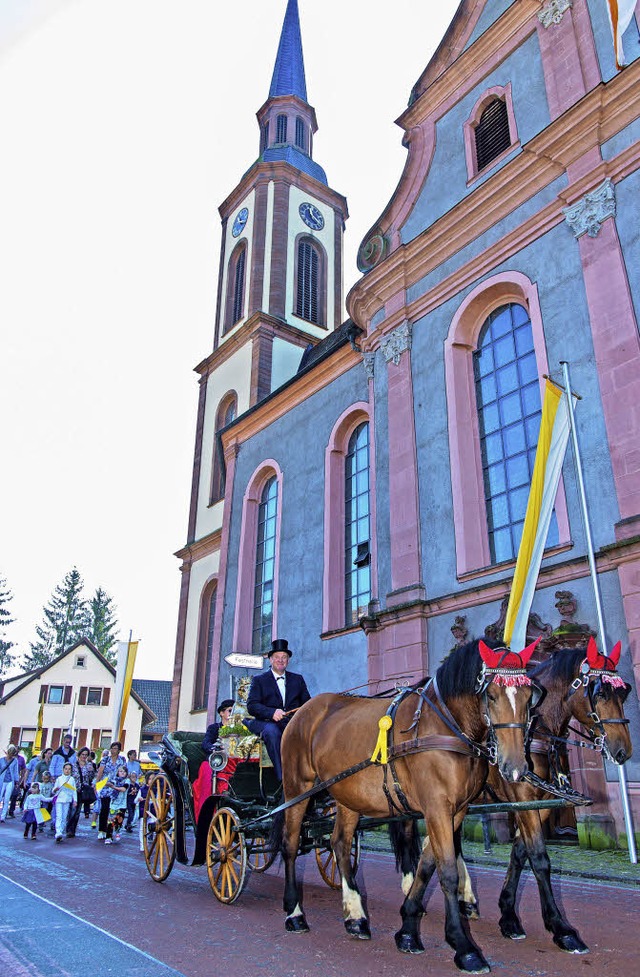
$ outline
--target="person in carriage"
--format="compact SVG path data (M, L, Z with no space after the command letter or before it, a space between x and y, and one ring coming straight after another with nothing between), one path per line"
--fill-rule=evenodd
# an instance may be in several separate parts
M268 654L271 669L253 677L247 700L247 710L251 718L244 719L244 723L251 732L262 737L273 766L278 781L282 781L281 751L280 747L283 731L297 709L311 698L303 675L287 671L288 665L292 654L286 639L274 639Z
M218 739L221 728L230 724L233 710L235 703L234 699L225 699L220 702L217 709L221 721L212 723L208 726L202 742L202 749L207 755L212 752Z

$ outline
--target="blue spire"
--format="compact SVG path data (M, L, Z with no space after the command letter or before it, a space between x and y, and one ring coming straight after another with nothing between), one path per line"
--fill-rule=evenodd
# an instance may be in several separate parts
M268 98L287 95L295 95L306 103L307 97L301 34L297 0L288 0L273 74Z

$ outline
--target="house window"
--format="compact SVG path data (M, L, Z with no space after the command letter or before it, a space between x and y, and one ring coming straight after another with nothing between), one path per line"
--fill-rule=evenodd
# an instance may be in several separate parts
M323 253L315 242L303 237L299 242L297 247L296 288L295 314L306 321L318 324L324 323L323 297L324 293L323 285L324 257Z
M109 728L109 730L101 730L100 733L99 746L100 750L104 750L109 748L112 741L112 732Z
M303 119L297 116L296 121L296 125L295 146L304 151L305 149L305 127Z
M480 333L478 348L473 357L481 452L491 561L495 563L514 559L517 554L523 527L535 457L541 414L539 378L530 319L524 307L511 302L494 310L485 321ZM558 543L558 527L554 517L549 531L548 546Z
M369 458L369 423L361 423L350 437L345 463L345 625L349 626L356 623L366 611L371 595L371 584Z
M86 705L90 705L99 706L102 704L102 688L93 687L89 687L87 691Z
M64 686L49 686L48 700L47 700L49 704L63 704Z
M82 668L86 668L86 657L83 655L78 655L75 659L75 667Z
M208 695L212 660L215 617L217 594L217 581L213 580L204 589L201 602L200 627L196 663L193 704L193 710L205 710L208 705Z
M509 129L509 121L506 103L501 98L494 98L483 110L475 130L476 155L477 171L481 170L504 152L512 144Z
M276 121L276 143L285 143L287 140L287 115L278 115Z
M252 650L254 654L266 653L270 647L272 639L275 576L277 509L278 502L277 479L272 476L264 486L258 510L258 520L253 611Z
M237 417L237 395L233 392L227 394L221 401L216 414L214 437L211 490L210 495L210 505L224 497L224 460L222 454L222 445L219 436L219 432L229 425Z

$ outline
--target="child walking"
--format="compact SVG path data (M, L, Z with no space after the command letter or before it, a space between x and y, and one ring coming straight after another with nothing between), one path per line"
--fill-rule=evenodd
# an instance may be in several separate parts
M40 785L40 790L41 805L51 816L53 804L53 795L54 785L50 774L47 769L42 775L42 781ZM51 817L50 824L50 832L54 833L54 821ZM44 831L44 824L40 824L39 829L41 833Z
M130 783L126 766L119 766L116 772L116 776L111 783L110 815L106 833L105 844L110 845L115 841L120 841L120 832L127 809L127 796Z
M23 810L22 821L25 825L24 832L24 838L28 839L30 831L32 840L37 840L37 833L38 822L36 816L36 810L40 811L42 804L42 800L40 796L40 784L36 782L31 785L28 795L24 801Z
M77 789L75 779L72 774L72 763L66 762L63 766L63 773L56 779L54 787L55 809L55 837L56 843L61 843L66 833L68 820L71 807L77 796Z
M149 782L152 776L152 773L146 773L141 777L138 799L139 825L139 847L141 852L144 852L144 819L143 817L145 800L149 790Z

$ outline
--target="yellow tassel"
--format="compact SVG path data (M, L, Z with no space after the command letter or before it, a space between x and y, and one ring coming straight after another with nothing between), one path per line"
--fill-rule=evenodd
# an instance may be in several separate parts
M379 733L377 743L371 758L372 762L386 765L388 761L388 731L392 728L393 721L390 715L384 715L379 721Z

